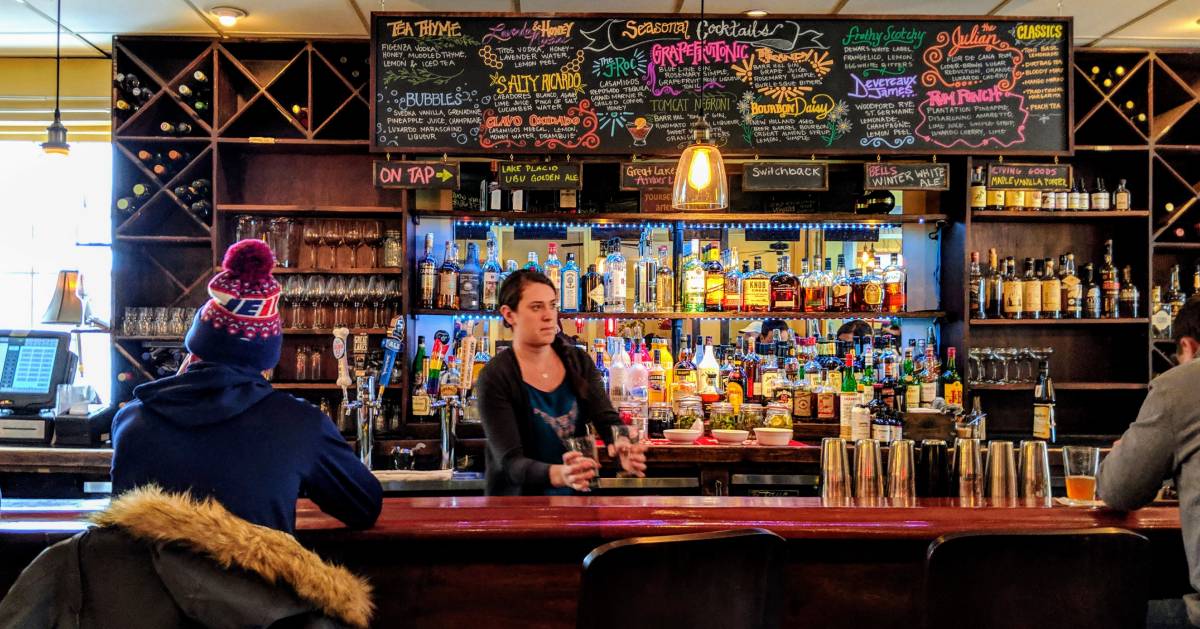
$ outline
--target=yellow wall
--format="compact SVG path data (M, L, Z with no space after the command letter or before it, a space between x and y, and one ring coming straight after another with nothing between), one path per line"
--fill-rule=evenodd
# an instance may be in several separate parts
M54 105L55 83L54 59L0 59L0 140L45 141L45 129L51 122ZM61 107L63 120L68 129L68 142L97 141L109 141L111 130L111 89L112 63L106 59L63 59L62 64L62 98Z

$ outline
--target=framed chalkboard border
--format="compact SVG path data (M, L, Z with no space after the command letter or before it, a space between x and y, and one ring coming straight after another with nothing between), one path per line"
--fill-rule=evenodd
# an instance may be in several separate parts
M1066 110L1064 117L1067 146L1062 150L1023 150L967 148L955 148L933 151L898 148L885 151L867 151L850 148L827 148L820 151L800 151L778 148L764 148L752 151L722 152L728 155L794 156L798 154L829 155L932 155L1009 155L1032 156L1070 156L1074 154L1074 23L1073 16L1025 16L898 14L825 15L803 14L771 14L763 20L789 20L824 22L857 21L868 22L984 20L998 22L1030 21L1063 23L1065 27ZM611 19L620 14L608 13L579 13L453 12L371 11L370 18L369 94L370 98L369 151L375 153L419 154L436 153L465 155L489 153L484 149L464 151L462 146L391 147L376 144L376 53L378 46L376 27L380 19L414 17L426 19L435 18L507 18L528 20L549 19ZM502 152L513 154L562 154L606 156L636 155L650 157L678 155L678 152L618 152L608 153L537 148L513 148ZM657 19L699 19L701 15L694 13L634 13L630 17ZM740 14L708 14L707 19L752 19Z

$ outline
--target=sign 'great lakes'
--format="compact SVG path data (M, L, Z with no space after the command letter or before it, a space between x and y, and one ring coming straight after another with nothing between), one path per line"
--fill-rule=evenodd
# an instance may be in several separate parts
M704 111L723 150L736 153L774 155L816 153L1001 153L1064 154L1070 151L1069 113L1072 23L1070 18L961 18L775 17L757 20L719 17L702 20L690 15L616 18L556 16L374 13L372 17L372 149L378 151L676 155L689 141L693 117Z

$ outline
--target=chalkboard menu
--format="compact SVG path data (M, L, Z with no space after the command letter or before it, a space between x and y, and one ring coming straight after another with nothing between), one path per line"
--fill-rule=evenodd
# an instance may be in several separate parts
M917 163L869 162L864 165L864 190L914 190L937 191L948 190L950 185L949 165L942 163Z
M617 17L372 13L372 149L376 151L607 154L677 154L688 143L693 119L703 109L712 125L714 140L728 152L772 155L808 153L986 153L1065 154L1071 150L1070 116L1071 18L775 17L757 20L719 17L703 20L687 15Z

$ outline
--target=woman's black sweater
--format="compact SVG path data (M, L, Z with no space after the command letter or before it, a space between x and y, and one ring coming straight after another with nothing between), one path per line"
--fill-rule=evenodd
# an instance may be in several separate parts
M478 409L487 439L486 460L486 495L515 495L540 494L550 487L549 470L552 463L525 457L525 448L532 448L534 416L515 353L510 349L499 352L481 371L476 384ZM551 345L563 363L566 371L565 377L577 399L580 420L576 426L576 436L586 435L586 423L592 423L598 435L608 444L612 439L610 426L618 424L620 420L605 391L599 372L584 351L570 344L566 337L559 334Z

